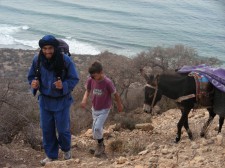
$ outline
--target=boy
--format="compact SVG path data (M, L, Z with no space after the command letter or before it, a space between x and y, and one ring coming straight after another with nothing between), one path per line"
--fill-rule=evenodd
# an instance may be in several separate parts
M116 91L115 87L110 79L104 75L103 70L103 68L100 62L94 62L89 69L89 72L90 76L87 80L86 85L86 90L81 103L81 107L86 108L87 100L90 94L91 94L92 98L92 107L93 127L92 125L93 138L97 140L97 144L96 149L94 155L96 157L100 157L102 153L103 154L105 150L105 146L103 140L103 127L106 120L108 116L110 109L112 105L112 100L111 95L113 94L117 103L117 107L119 112L122 112L123 108L120 98L117 92Z

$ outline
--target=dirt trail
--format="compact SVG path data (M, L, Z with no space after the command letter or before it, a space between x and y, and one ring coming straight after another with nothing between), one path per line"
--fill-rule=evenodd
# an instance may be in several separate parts
M135 129L133 131L121 129L120 131L108 131L108 139L106 139L106 149L107 157L97 158L93 157L88 151L89 148L95 145L94 139L91 138L90 131L75 137L73 137L73 146L72 151L73 159L67 161L63 161L61 151L60 154L60 159L45 166L47 168L73 167L102 168L106 167L109 168L120 167L141 168L158 167L162 168L177 167L198 167L223 168L225 163L225 142L224 138L225 134L225 130L224 126L221 134L217 135L215 129L218 123L218 115L214 120L209 130L206 138L202 138L199 136L201 127L208 117L208 114L206 110L200 109L195 112L191 112L189 116L189 124L194 136L194 141L189 140L185 130L183 128L182 137L180 143L176 144L173 141L176 135L176 125L180 117L180 112L176 109L172 109L158 116L153 116L152 121L153 130L146 131ZM39 162L44 156L43 151L35 151L21 141L10 144L0 146L0 156L1 158L0 167L19 167L23 168L30 167L40 167ZM122 142L121 149L119 150L112 151L112 142ZM140 111L138 115L142 115Z

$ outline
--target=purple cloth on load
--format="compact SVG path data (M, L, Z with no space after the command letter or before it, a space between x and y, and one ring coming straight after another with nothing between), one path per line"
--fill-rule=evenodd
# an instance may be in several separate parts
M224 92L225 92L225 69L219 68L213 68L210 66L204 65L206 64L200 64L202 65L194 66L183 66L180 70L179 68L178 72L181 73L198 72L205 76L209 81L212 84L221 91Z

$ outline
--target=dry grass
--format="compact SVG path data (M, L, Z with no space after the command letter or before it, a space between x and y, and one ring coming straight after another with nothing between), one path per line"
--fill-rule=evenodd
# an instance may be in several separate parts
M110 142L109 143L109 150L114 153L115 152L122 152L124 148L124 141L120 139L116 139Z
M115 115L114 119L115 121L115 122L119 123L120 127L124 129L134 130L135 129L135 125L137 121L131 118L132 117L125 116Z
M115 153L125 154L132 155L136 155L140 152L146 149L146 145L150 143L146 141L149 141L146 138L142 139L139 138L141 137L128 137L130 138L122 137L117 137L117 138L109 142L108 147L110 152Z
M133 138L133 139L128 141L125 143L125 147L124 148L125 152L129 153L131 155L136 155L140 152L144 150L145 150L146 146L146 143L142 141L140 141L140 138L136 137L138 138Z

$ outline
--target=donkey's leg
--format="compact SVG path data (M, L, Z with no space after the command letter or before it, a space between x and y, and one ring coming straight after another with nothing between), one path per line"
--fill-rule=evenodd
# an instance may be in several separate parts
M204 137L207 131L209 125L210 125L214 118L216 114L214 113L212 108L207 108L207 109L209 113L209 117L207 121L204 125L200 133L200 136L203 137Z
M186 110L182 110L182 115L177 125L177 135L175 141L175 143L179 142L181 137L181 130L188 115L187 116L188 113L184 111Z
M188 118L188 116L189 112L188 111L187 117L186 117L184 122L184 126L187 132L188 136L190 140L193 140L193 137L192 132L189 127Z
M218 133L220 133L224 122L224 117L221 117L220 115L219 120L219 126Z

